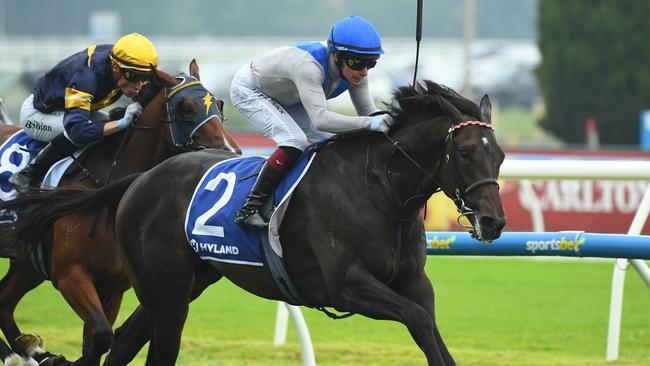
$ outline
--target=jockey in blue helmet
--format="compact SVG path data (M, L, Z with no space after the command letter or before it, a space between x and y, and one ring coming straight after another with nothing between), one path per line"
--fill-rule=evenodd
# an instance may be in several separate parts
M379 111L370 95L368 84L368 70L374 67L383 52L379 32L368 20L358 16L350 16L336 23L330 32L327 42L308 42L272 49L243 67L235 74L231 86L231 99L233 106L263 134L276 142L278 147L266 161L260 171L255 184L244 205L235 216L235 222L251 227L268 228L268 220L258 212L267 197L272 194L286 172L309 144L331 136L332 134L367 130L387 132L393 120L388 114L377 115ZM328 110L326 101L348 91L358 116L347 116Z
M341 20L334 25L330 33L327 43L329 48L338 53L340 59L344 60L346 64L354 70L359 70L365 67L370 68L374 67L381 54L384 54L381 44L381 40L378 32L374 25L364 18L357 16L351 16Z

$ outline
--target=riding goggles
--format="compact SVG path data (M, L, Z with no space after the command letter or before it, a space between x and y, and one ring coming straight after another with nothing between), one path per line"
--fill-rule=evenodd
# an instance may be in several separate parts
M127 81L132 82L141 82L147 81L151 79L151 75L149 72L145 73L136 71L130 69L122 68L121 70L124 77Z
M374 59L365 59L353 57L348 57L343 59L347 66L353 70L358 71L365 69L370 69L376 66L378 60Z

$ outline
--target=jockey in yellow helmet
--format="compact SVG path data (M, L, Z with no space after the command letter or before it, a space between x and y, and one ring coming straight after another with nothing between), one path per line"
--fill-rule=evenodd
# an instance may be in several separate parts
M146 37L135 32L122 37L115 44L93 45L82 51L69 56L60 62L38 80L32 94L23 103L20 114L20 124L31 138L49 142L33 161L20 171L11 176L9 180L18 191L24 191L35 178L39 178L53 163L72 153L80 147L90 143L100 141L103 137L124 129L141 114L142 106L138 103L131 103L127 107L123 118L112 121L100 110L114 103L123 95L133 98L140 92L158 64L158 55L152 42Z

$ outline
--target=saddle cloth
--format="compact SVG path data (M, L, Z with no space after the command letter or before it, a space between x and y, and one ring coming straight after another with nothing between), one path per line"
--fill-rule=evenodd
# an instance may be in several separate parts
M7 201L17 197L18 193L8 181L9 177L22 169L35 158L38 153L47 143L41 141L32 139L22 129L7 139L0 147L0 200ZM69 157L54 164L48 171L42 183L42 187L57 187L63 175L67 169L72 163L73 159ZM15 220L15 213L3 211L0 214L0 223ZM79 151L74 154L77 156L82 152Z
M186 213L185 230L188 242L202 259L257 266L263 266L260 250L260 233L256 230L250 230L233 222L235 213L243 206L245 199L252 188L259 172L266 159L262 157L244 157L225 160L214 165L204 174L196 188ZM272 215L268 232L261 235L269 235L269 240L274 251L280 256L282 255L278 232L285 211L292 193L308 169L316 154L315 152L305 152L284 177L274 194L274 204L277 208Z

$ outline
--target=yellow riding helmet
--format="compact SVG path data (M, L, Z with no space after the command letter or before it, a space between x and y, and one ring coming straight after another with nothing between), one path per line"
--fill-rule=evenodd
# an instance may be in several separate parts
M121 69L131 69L137 71L147 72L151 71L151 65L157 68L158 60L158 56L154 44L146 37L137 33L133 33L122 37L113 46L110 56L111 60L117 64Z

